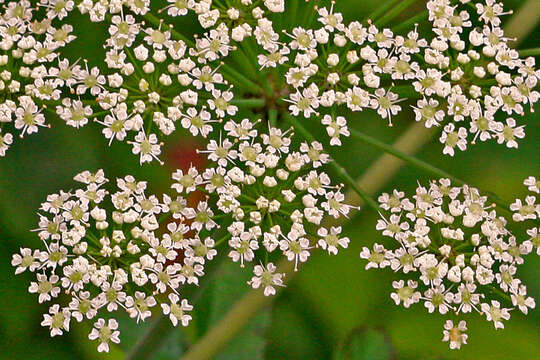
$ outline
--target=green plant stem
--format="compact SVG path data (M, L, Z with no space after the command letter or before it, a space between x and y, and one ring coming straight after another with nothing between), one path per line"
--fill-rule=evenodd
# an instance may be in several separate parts
M386 12L384 16L383 16L378 20L374 23L379 27L383 27L390 22L401 13L415 2L418 0L402 0L390 10Z
M289 20L290 20L288 28L291 29L295 26L297 26L298 25L294 23L297 18L297 14L298 8L300 1L292 1L290 2L286 2L286 6L290 8L286 8L286 12L290 14Z
M385 13L393 6L394 6L402 0L388 0L385 2L380 6L379 6L370 14L369 15L367 19L369 19L375 22L376 22L377 18L384 14Z
M418 92L410 85L400 85L396 86L392 86L391 91L399 95L400 98L413 99L418 99L422 98L422 95Z
M260 94L263 92L261 87L257 84L235 70L231 67L226 65L221 66L221 71L225 78L226 78L230 81L236 86L240 85L240 88L244 87L244 89L256 94Z
M231 340L249 323L250 319L258 313L260 309L268 305L273 301L273 297L263 295L262 289L257 291L250 291L246 294L237 302L233 306L216 325L215 325L194 345L193 345L181 359L184 360L195 360L210 359L214 358L225 345ZM293 270L293 263L285 260L279 263L278 268L279 272L291 273ZM278 287L277 291L281 290Z
M403 32L411 30L414 25L428 18L428 11L424 11L407 20L394 27L392 27L392 30L396 33Z
M244 40L243 44L245 51L249 57L253 61L249 61L251 67L255 75L258 75L261 85L265 92L267 96L271 97L274 91L267 77L262 72L258 70L257 57L257 51L253 47L252 41L253 40L249 39L245 41Z
M336 160L330 160L329 166L333 168L344 181L347 185L351 187L362 200L375 211L379 211L379 207L376 201L372 199L370 195L360 187L356 181L350 175ZM294 117L286 113L284 117L294 128L297 132L301 134L304 138L310 142L315 141L314 137L310 134L308 130Z
M234 99L229 102L233 105L235 105L241 107L248 108L252 108L263 107L266 103L265 99L262 99L255 98L251 99Z
M532 56L540 56L540 48L531 48L533 49L528 49L518 50L519 54L523 57Z
M350 129L351 137L360 140L400 159L421 170L423 170L436 176L450 179L453 183L461 186L466 184L466 182L456 177L445 171L430 164L411 155L409 155L379 140L365 134L357 130ZM495 203L507 211L509 211L509 204L501 199L493 193L480 189L479 190L480 192L486 195Z
M381 186L394 177L394 175L407 163L393 155L385 153L376 160L361 177L358 182L364 185L361 187L368 193L372 194L376 193ZM435 128L428 129L421 123L414 123L400 136L392 146L396 150L404 154L408 155L416 153L422 146L430 141L438 132ZM354 191L350 190L345 194L346 203L356 205L360 205L364 202Z
M527 0L514 14L507 22L504 27L505 36L517 38L512 47L517 47L526 37L529 34L533 31L540 20L540 1L536 0Z
M277 123L278 112L277 111L275 108L270 108L268 111L268 115L269 121L271 126L275 127Z
M155 346L163 341L164 335L173 329L173 326L170 320L167 316L160 315L152 324L151 326L144 335L131 350L126 357L126 360L138 360L149 359L148 354L149 354L156 350Z

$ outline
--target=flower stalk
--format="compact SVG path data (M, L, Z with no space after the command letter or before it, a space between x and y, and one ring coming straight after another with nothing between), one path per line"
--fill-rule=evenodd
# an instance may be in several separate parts
M382 27L386 25L402 13L410 6L418 0L405 0L403 1L398 1L398 4L392 7L390 11L385 11L385 15L384 15L376 21L375 22L378 26Z
M461 186L466 184L466 182L454 176L447 172L411 155L406 154L392 146L385 143L377 139L363 133L357 130L351 129L351 137L364 142L377 148L382 151L406 162L411 165L436 177L446 178L450 179L454 183ZM495 194L480 189L481 192L486 195L502 209L509 211L509 203L502 200Z

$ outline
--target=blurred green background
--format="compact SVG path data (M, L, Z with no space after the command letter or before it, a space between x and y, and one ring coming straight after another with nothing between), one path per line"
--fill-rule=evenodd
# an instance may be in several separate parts
M273 304L257 316L249 327L224 350L219 359L538 359L540 352L540 312L534 310L526 317L515 310L504 330L495 331L492 325L476 315L468 317L469 343L458 352L449 350L448 345L441 342L444 316L429 314L420 303L407 310L396 306L389 297L392 281L398 276L389 271L364 271L365 263L358 258L362 246L369 246L381 238L375 230L376 214L367 208L346 225L344 231L351 240L349 249L334 257L316 251ZM52 129L41 129L38 134L17 141L0 164L0 359L121 359L148 326L135 326L134 322L122 320L121 347L107 356L95 352L96 345L87 339L89 327L72 322L73 329L67 336L50 338L48 330L39 326L48 305L38 305L36 296L27 293L27 289L32 276L26 273L15 278L10 256L21 247L40 247L37 235L28 231L37 227L36 211L46 195L73 187L72 177L81 170L103 168L110 178L132 174L140 180L148 180L151 191L161 193L167 190L173 169L194 160L193 139L183 138L180 131L167 141L164 167L154 164L140 167L138 158L131 154L130 146L116 142L109 148L98 124L91 124L79 131L55 121ZM507 201L526 194L521 180L530 175L540 176L540 155L538 143L540 136L538 111L519 120L526 125L526 138L520 142L518 151L494 144L479 144L452 158L441 155L441 146L436 140L424 147L418 157L484 189L488 189ZM166 334L163 346L155 351L154 359L174 359L179 357L186 345L202 334L206 328L220 318L240 295L249 290L244 281L250 277L238 267L221 266L213 278L203 280L204 290L195 305L198 321L186 333L180 329ZM349 119L350 126L390 143L412 123L411 115L398 117L393 128L368 111ZM348 139L340 151L331 150L331 154L356 177L381 155L379 151ZM87 31L85 19L77 18L79 39L64 53L68 56L78 54L95 62L100 60L99 38L104 36L104 27L101 34ZM385 1L337 0L337 10L344 13L346 21L363 18ZM426 182L430 176L406 165L383 190L400 189L413 192L417 181ZM528 256L518 275L528 286L530 296L540 299L540 285L537 280L540 261L537 256ZM539 32L537 28L519 47L532 48L540 46ZM419 1L393 22L406 19L422 9L423 2ZM507 9L518 9L522 0L504 1ZM319 126L308 126L315 134L327 139ZM184 32L199 31L192 23Z

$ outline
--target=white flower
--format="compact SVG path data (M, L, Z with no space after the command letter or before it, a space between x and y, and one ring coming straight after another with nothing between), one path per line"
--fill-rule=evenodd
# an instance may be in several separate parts
M515 307L516 305L522 313L527 314L529 308L531 309L535 308L535 300L531 297L527 297L527 290L525 285L520 285L519 288L512 290L513 294L511 294L512 303Z
M363 247L360 256L363 259L369 260L365 267L366 270L373 268L383 268L390 265L390 261L386 257L386 249L382 245L375 243L373 246L373 251L366 247Z
M447 154L454 157L454 150L456 147L462 151L466 150L467 142L467 131L464 127L460 127L456 133L455 129L455 125L452 123L445 125L443 133L440 138L440 142L444 144L443 154Z
M329 115L325 115L321 121L322 124L327 126L326 130L328 134L331 138L330 145L334 145L341 146L341 142L340 137L341 135L346 136L350 136L350 133L348 129L346 119L342 116L338 116L334 122L333 118Z
M523 184L527 186L529 191L533 192L540 193L540 181L536 180L536 178L532 176L530 176L524 180Z
M3 133L3 135L0 131L0 157L1 157L5 156L6 152L9 148L10 146L13 142L13 138L12 134L8 133Z
M178 170L172 175L172 179L178 181L171 186L171 187L179 193L185 192L188 193L195 191L196 187L202 183L202 177L199 173L195 167L191 166L185 174L183 170Z
M445 115L444 110L439 108L439 102L436 100L431 98L428 100L424 98L417 101L417 107L413 107L415 114L415 121L423 121L426 127L429 128L433 126L438 126L443 120Z
M264 296L276 295L276 286L284 286L283 282L283 278L284 274L280 273L275 273L276 267L273 263L269 262L266 266L260 265L256 265L253 271L254 275L250 281L248 281L248 285L252 285L252 288L257 289L261 286L264 290Z
M120 333L117 329L118 329L118 322L114 319L109 319L107 323L104 319L100 318L94 324L94 326L88 337L91 340L99 340L99 344L97 348L98 352L109 352L109 343L112 342L118 344L121 342L119 337Z
M464 320L459 321L458 325L456 327L450 319L445 322L443 333L443 341L449 342L450 349L460 349L462 344L467 344L468 335L464 333L467 330L466 323Z
M383 230L383 235L396 238L396 239L400 239L401 234L405 231L409 229L409 223L405 222L401 222L400 215L392 214L389 221L383 218L378 220L376 227L377 230Z
M540 204L536 204L536 197L531 195L526 197L524 203L520 199L516 199L515 202L510 205L510 210L514 211L512 218L515 222L524 221L530 219L536 219L540 214Z
M177 326L179 320L182 326L187 326L193 317L185 312L193 310L193 306L189 304L187 300L185 299L180 300L179 295L172 293L168 297L170 304L164 303L161 304L164 316L168 314L173 326ZM179 300L181 304L178 304Z
M346 29L343 23L342 25L343 17L341 13L334 13L334 6L335 2L332 2L329 10L325 7L318 9L317 11L320 16L318 20L324 25L327 30L332 31L336 30L343 31Z
M255 255L254 250L257 250L259 247L257 240L253 238L253 234L249 232L243 232L238 236L233 236L231 240L229 240L229 245L232 249L227 256L231 257L234 262L238 262L240 259L241 267L244 267L244 260L248 261L252 261Z
M495 329L500 329L504 328L504 324L503 324L502 320L509 320L510 316L509 309L503 308L502 309L499 302L495 300L491 300L491 305L487 303L481 303L481 311L485 314L488 321L492 321L494 323Z
M20 248L20 254L14 254L12 257L11 265L17 267L15 271L16 275L21 273L28 269L33 272L39 267L40 263L38 260L40 256L39 250L34 250L33 255L31 249L27 248Z
M520 139L525 137L524 126L516 126L516 121L512 118L506 118L506 124L501 131L497 133L497 142L500 144L505 143L508 148L518 148L518 144L516 138Z
M137 322L143 319L143 321L151 315L150 308L156 305L156 300L151 296L146 296L144 292L136 291L134 297L130 296L126 297L125 306L128 313L131 318L136 318Z
M445 314L452 308L450 305L453 300L453 294L449 290L445 290L444 285L435 285L441 281L434 281L434 287L428 289L424 294L425 299L426 299L424 304L430 313L437 309L440 314Z
M204 138L208 135L213 128L209 123L216 122L213 120L211 120L211 114L207 111L203 109L199 112L194 108L192 107L187 110L185 114L182 114L181 124L185 129L189 129L190 133L194 136L198 135L200 133Z
M348 89L345 94L346 104L347 102L347 107L353 111L362 111L364 108L369 106L370 102L369 93L363 89L356 86L355 85L352 89Z
M206 151L197 151L200 153L204 153L208 154L208 158L213 161L217 162L219 166L224 167L230 162L234 162L237 156L237 151L232 149L233 143L228 139L222 140L220 135L220 139L219 143L214 140L210 140Z
M319 107L318 87L314 84L308 88L304 89L303 92L298 91L290 95L290 99L285 99L285 101L291 103L289 109L292 115L297 116L302 113L305 118L310 118L312 114L316 115L319 113L315 110Z
M233 98L233 93L230 91L222 91L215 88L212 92L213 99L209 99L208 102L210 109L215 111L217 116L222 119L226 114L232 116L236 114L238 110L238 107L229 103Z
M310 248L309 240L301 235L298 231L291 230L286 237L282 234L283 240L280 241L280 248L289 261L295 261L295 271L297 271L298 262L306 262L311 253L308 251Z
M49 308L49 314L43 314L44 319L40 325L49 327L50 331L51 337L58 335L62 335L64 331L69 331L70 318L71 316L69 309L65 308L60 311L60 306L57 304L55 304Z
M540 255L540 233L539 228L535 227L528 230L527 229L527 234L531 237L523 243L522 246L524 249L528 249L528 253L532 251L535 246L537 255Z
M404 307L407 308L412 304L419 302L421 295L419 291L415 291L418 285L415 281L411 280L407 280L407 284L406 286L404 280L401 280L392 282L392 287L397 291L391 293L391 297L398 306L402 301Z
M94 305L97 301L90 301L90 292L84 291L78 294L73 296L72 300L69 304L69 308L71 312L71 316L79 322L81 322L84 318L91 319L97 314L97 310Z
M151 134L147 137L144 131L140 131L135 137L135 142L127 142L133 145L132 152L134 155L140 154L140 163L141 165L146 162L150 162L155 159L163 166L163 162L157 156L161 154L161 144L159 144L156 134Z
M31 293L38 293L39 295L38 302L41 303L51 300L52 297L57 297L60 292L60 287L56 286L59 282L59 277L56 275L52 275L48 277L44 274L36 274L37 282L32 282L28 290Z
M350 241L348 237L344 237L340 238L339 236L341 232L341 227L331 227L329 232L326 228L320 227L317 233L321 238L318 241L318 245L320 246L330 254L337 255L339 245L343 248L347 248Z
M45 118L34 102L31 97L27 96L22 96L19 98L20 106L15 111L16 120L14 124L16 129L21 129L22 131L20 136L22 137L26 134L31 134L37 132L39 126L45 127ZM5 143L8 144L8 141L11 141L11 137L8 136Z

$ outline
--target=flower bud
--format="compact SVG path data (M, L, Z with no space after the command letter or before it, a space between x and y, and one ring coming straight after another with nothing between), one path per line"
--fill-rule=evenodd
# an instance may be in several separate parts
M327 59L327 62L330 67L333 67L338 65L340 60L338 54L333 53L329 55Z

